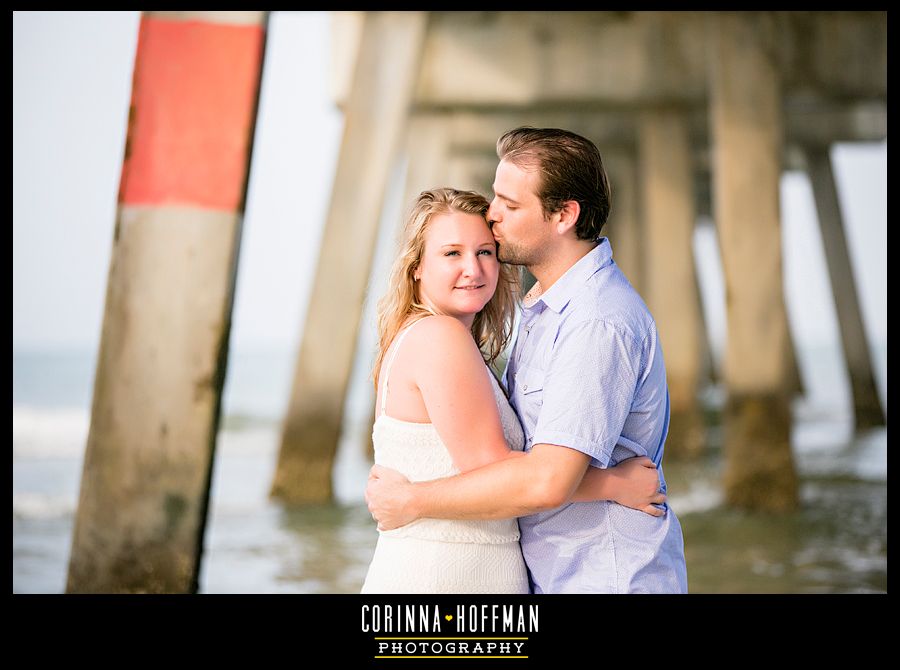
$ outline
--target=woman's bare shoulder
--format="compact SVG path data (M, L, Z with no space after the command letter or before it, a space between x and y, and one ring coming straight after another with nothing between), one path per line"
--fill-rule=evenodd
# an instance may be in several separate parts
M454 317L443 315L435 315L424 318L421 323L416 323L409 333L407 338L412 348L416 349L420 354L440 356L447 356L463 351L477 350L477 346L470 332L464 324Z

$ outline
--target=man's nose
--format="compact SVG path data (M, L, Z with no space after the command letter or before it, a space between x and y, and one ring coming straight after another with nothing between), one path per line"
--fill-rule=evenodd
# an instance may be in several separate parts
M495 203L497 201L492 201L487 212L487 219L490 225L499 220L500 220L499 213L499 207L497 207Z

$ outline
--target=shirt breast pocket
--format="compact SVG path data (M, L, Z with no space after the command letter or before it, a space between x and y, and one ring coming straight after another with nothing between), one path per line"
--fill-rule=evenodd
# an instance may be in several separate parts
M516 373L513 403L521 421L526 441L526 449L531 444L542 409L545 372L538 369L522 365Z
M544 385L545 372L532 367L522 366L516 375L516 387L518 392L525 398L527 403L533 403L542 404L542 400Z

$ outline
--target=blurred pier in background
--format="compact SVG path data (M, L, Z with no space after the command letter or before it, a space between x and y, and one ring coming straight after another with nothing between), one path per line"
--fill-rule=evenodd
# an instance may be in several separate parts
M606 230L617 262L656 317L665 354L672 413L665 463L700 459L710 442L705 388L720 383L726 395L721 407L724 499L733 509L789 512L798 506L798 477L791 442L791 400L804 390L785 303L779 184L785 170L804 170L813 187L858 431L885 425L829 153L835 143L884 141L887 136L887 12L332 12L331 95L344 114L344 130L307 314L301 334L271 488L272 499L288 505L331 502L332 478L354 363L358 359L362 316L391 180L400 173L403 210L422 189L444 184L491 195L498 136L517 125L566 128L594 140L605 160L613 188L612 211ZM231 320L231 312L268 17L268 12L146 12L142 18L103 327L67 591L197 591ZM692 240L698 226L713 226L725 282L727 334L721 366L712 354Z

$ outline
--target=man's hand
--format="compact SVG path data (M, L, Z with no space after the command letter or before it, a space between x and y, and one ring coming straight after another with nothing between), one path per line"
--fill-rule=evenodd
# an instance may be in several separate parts
M633 457L620 462L613 468L608 469L609 473L621 479L616 486L616 493L614 501L624 506L639 510L657 517L664 516L665 511L654 507L652 503L659 504L666 501L666 496L659 492L660 482L655 464L648 457Z
M391 530L405 525L417 519L411 504L413 484L399 472L383 466L375 465L371 468L365 495L365 499L372 517L377 521L379 530Z

